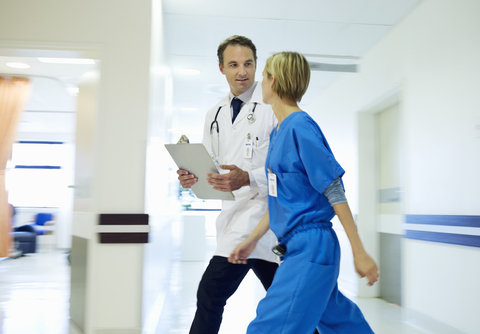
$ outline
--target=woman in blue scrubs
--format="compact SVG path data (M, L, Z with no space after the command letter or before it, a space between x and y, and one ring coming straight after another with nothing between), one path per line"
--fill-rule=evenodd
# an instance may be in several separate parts
M341 178L345 172L335 158L319 126L309 115L297 107L309 84L310 70L308 63L302 55L292 52L283 52L274 55L268 59L262 76L263 102L271 104L278 121L278 127L270 134L270 145L265 167L269 182L269 211L249 237L234 250L228 260L233 263L242 264L255 247L256 243L270 228L277 236L279 243L275 250L283 256L283 262L277 270L273 283L257 307L257 316L248 327L247 334L295 334L312 333L316 327L322 334L339 333L354 334L373 333L358 307L338 291L337 283L340 261L340 246L330 220L337 215L346 232L352 247L355 267L361 277L367 277L370 285L375 283L379 276L377 265L364 249L346 199Z

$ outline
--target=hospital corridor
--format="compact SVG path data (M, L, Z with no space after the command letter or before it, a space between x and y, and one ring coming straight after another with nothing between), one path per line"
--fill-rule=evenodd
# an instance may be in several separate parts
M358 305L375 334L480 334L480 0L126 0L118 1L0 0L0 334L183 334L220 328L220 334L245 334L250 323L249 334L264 326L307 329L317 326L352 326L371 332L355 306L346 321L335 310L352 304L340 297L332 304L337 274L338 290ZM288 243L306 257L287 257L280 275L275 262ZM247 262L261 278L250 271L230 299L230 295L247 270L234 262ZM314 243L303 239L327 231L329 241ZM289 63L277 64L293 55L302 61L302 72ZM321 278L332 290L312 289L313 277ZM273 287L256 317L256 308L271 283ZM306 310L315 301L323 299L325 307ZM187 172L181 158L200 173ZM270 207L270 221L261 218ZM227 302L222 320L220 310L226 298ZM278 89L283 79L289 85Z

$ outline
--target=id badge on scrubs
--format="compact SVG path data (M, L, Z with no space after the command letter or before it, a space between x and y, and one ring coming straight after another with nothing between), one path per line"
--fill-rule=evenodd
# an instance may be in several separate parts
M245 141L243 158L251 159L253 155L253 142L251 138L250 133L249 134L248 132L246 141Z
M269 195L273 197L277 197L277 178L275 174L273 172L269 166L268 171L268 183Z

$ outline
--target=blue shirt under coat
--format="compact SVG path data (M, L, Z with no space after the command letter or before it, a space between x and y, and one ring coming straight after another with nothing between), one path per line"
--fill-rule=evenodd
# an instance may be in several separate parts
M345 172L336 160L319 126L306 112L299 111L291 114L281 123L279 129L274 128L270 136L270 144L265 166L267 174L269 166L277 178L277 197L268 196L269 204L270 228L279 239L296 226L311 222L329 221L336 215L324 193L326 189L337 177L341 177Z

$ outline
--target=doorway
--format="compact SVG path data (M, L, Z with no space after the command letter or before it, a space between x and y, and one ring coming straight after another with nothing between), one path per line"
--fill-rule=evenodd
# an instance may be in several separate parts
M359 173L359 226L368 238L369 246L379 265L381 274L380 280L375 295L397 305L402 305L402 241L403 232L402 227L404 218L403 211L402 155L401 88L396 88L373 102L358 113ZM373 295L363 292L366 297Z
M402 306L402 271L401 267L402 259L402 233L401 228L402 216L401 155L400 132L400 104L397 103L375 114L377 169L377 183L378 200L376 219L379 233L380 263L382 279L380 281L380 296L387 301Z
M7 176L9 192L9 199L16 208L16 226L32 223L37 213L50 213L54 216L52 228L54 239L43 235L37 239L37 246L47 246L44 250L67 250L71 248L71 228L73 197L73 181L78 83L83 74L98 66L99 52L93 48L79 48L75 46L49 45L26 45L10 44L4 41L0 45L0 76L27 77L31 84L31 92L21 116L11 157L7 170Z

